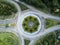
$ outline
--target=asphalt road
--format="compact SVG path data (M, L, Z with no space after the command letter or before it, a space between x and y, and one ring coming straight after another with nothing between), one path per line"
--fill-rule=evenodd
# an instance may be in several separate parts
M54 19L60 21L60 17L52 16L51 14L47 14L40 11L29 5L23 2L17 0L18 2L24 5L33 11L35 11L39 13L41 17L42 16L45 18L49 18Z

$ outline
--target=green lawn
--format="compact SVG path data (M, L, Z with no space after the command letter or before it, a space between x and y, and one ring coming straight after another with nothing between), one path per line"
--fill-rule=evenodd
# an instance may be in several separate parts
M53 26L60 25L60 21L59 21L52 19L46 19L46 28L52 27Z
M10 32L0 32L0 45L19 45L19 41L17 40L19 40L17 36L14 34Z
M14 23L10 23L12 24L0 24L0 28L2 26L9 27L10 26L15 27L17 25Z

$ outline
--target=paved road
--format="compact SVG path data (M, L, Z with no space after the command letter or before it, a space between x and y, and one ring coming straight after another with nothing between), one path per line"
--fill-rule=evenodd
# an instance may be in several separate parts
M40 11L29 5L23 2L17 0L18 2L24 5L30 9L37 12L42 16L46 18L51 18L52 19L59 20L60 22L60 17L52 16L51 14L47 14Z
M29 45L33 45L36 40L37 39L41 39L39 38L51 32L53 32L57 30L60 30L60 25L56 25L58 26L55 26L45 30L44 32L38 35L37 35L35 39L33 38L31 38L32 40ZM40 35L40 36L39 37L39 35ZM34 39L34 40L33 41L33 39Z
M32 10L36 11L36 13L37 11L39 15L40 13L42 17L43 14L43 17L48 18L55 19L60 21L60 17L53 16L49 14L46 14L42 12L37 10L33 7L28 5L25 3L20 1L20 3L24 5ZM19 1L18 0L18 2L19 2ZM58 28L58 27L57 26L57 28ZM51 30L52 30L52 29L51 28Z
M18 4L10 0L8 0L12 2L11 3L15 4L16 7L18 11L16 15L16 18L4 20L0 20L0 24L8 24L16 22L16 21L18 17L17 15L21 14L21 12L20 8Z
M34 39L35 40L41 37L42 36L47 34L56 30L60 30L60 25L56 25L58 26L54 26L44 30L44 32L39 33L39 34L32 37L28 37L31 38L32 41Z
M28 5L23 2L20 1L20 2L17 0L15 0L24 5L33 11L39 12L37 13L41 15L39 16L44 16L42 17L47 18L54 19L60 21L60 17L52 16L51 14L47 14L40 11L39 11L33 7L32 7ZM58 26L54 26L50 28L46 29L45 30L44 32L39 34L32 38L30 39L33 40L34 38L34 41L36 37L36 39L41 38L39 37L47 34L56 30L59 30L60 29L60 25L56 25ZM32 45L33 41L29 44Z

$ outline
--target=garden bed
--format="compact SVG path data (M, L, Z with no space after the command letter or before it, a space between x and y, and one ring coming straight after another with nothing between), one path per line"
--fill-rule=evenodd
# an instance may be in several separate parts
M34 41L34 45L60 45L60 37L59 39L60 34L60 30L58 30L53 32L52 32L44 36L35 42Z
M18 10L17 10L15 5L14 4L9 2L5 0L1 0L3 1L0 0L0 20L1 18L2 20L9 19L15 17Z
M38 19L36 17L32 16L30 16L26 17L23 21L22 26L23 24L23 29L27 32L32 33L38 31L38 28L40 24L39 23Z

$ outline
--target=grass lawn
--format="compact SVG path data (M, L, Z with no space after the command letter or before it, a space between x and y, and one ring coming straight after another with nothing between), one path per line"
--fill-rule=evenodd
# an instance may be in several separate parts
M46 19L46 28L48 28L56 25L60 25L60 21L55 20L51 19Z
M17 40L19 40L17 36L14 34L10 32L0 32L0 45L19 45L19 41Z
M12 24L0 24L0 28L2 26L9 27L10 26L15 27L17 25L14 23L10 23Z

